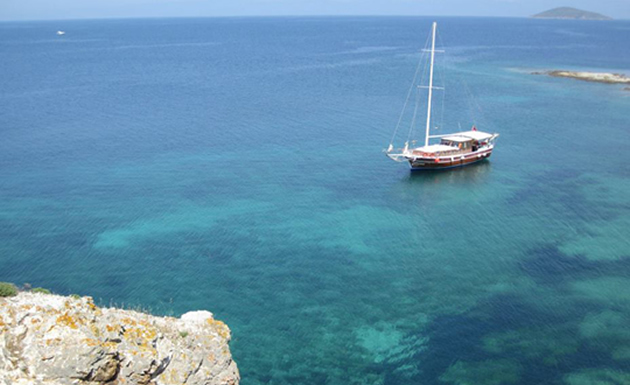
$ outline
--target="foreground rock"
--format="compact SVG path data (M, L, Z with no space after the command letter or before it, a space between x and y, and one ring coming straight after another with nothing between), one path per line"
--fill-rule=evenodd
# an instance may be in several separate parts
M607 73L585 72L580 72L557 70L552 71L542 72L534 72L531 74L540 75L545 74L554 77L560 77L571 78L586 81L603 83L612 84L630 84L630 78L622 74Z
M167 317L157 317L132 311L96 307L90 297L74 298L43 294L21 293L16 297L0 298L0 385L45 384L49 385L84 384L151 384L162 385L173 384L236 385L239 381L239 373L229 351L230 330L225 324L214 319L210 312L194 312L185 314L179 319Z

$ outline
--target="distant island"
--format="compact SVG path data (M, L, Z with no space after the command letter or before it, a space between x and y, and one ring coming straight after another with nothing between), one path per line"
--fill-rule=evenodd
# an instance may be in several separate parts
M559 7L531 16L534 18L541 18L564 19L570 19L593 20L613 20L610 17L600 14L569 7Z

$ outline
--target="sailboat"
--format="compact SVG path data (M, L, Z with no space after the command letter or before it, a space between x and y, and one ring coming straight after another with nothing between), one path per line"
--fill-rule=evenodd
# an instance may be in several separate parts
M407 162L412 170L439 170L460 167L476 163L488 159L491 155L499 134L495 133L488 133L477 130L474 124L470 130L442 135L430 135L433 90L443 88L434 86L434 71L435 53L444 51L436 51L435 46L436 40L437 25L435 21L432 26L431 43L430 56L429 87L417 86L418 89L423 88L428 88L426 125L423 147L410 148L409 139L402 149L394 149L393 143L396 132L385 153L391 159L398 162ZM416 116L415 111L410 130L411 135ZM439 143L430 144L431 139L439 139ZM399 125L405 112L406 103L399 121ZM412 88L416 86L414 77ZM407 100L411 94L411 88ZM411 141L412 145L417 141Z

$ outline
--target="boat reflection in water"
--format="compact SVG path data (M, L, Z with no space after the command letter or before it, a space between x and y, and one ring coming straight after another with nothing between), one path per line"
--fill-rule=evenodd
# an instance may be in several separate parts
M491 170L492 166L491 162L479 162L463 168L458 168L438 170L428 173L407 173L402 180L410 184L419 185L455 185L464 186L469 185L484 184Z

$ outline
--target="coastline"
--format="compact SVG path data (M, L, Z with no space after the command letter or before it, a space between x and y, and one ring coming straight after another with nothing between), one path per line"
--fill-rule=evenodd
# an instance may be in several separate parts
M579 71L553 70L548 71L539 71L531 72L532 75L545 75L553 77L565 78L569 78L583 81L610 84L630 84L630 77L623 74L614 73ZM628 90L630 86L623 89Z

